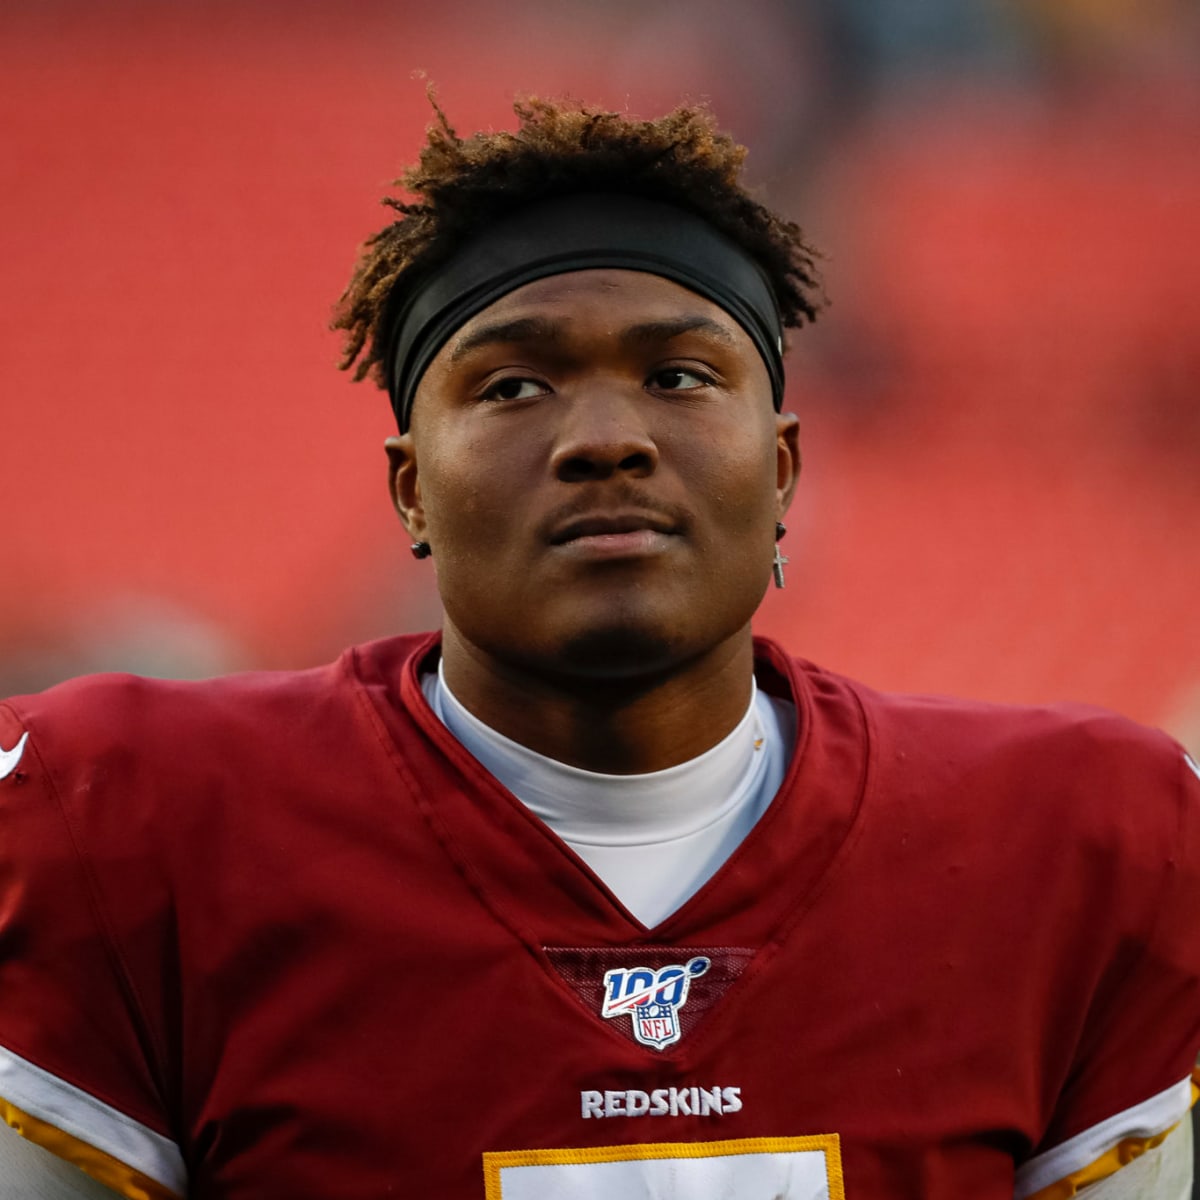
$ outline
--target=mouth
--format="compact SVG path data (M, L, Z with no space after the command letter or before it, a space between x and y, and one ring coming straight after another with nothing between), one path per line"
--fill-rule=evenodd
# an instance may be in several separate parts
M658 515L647 513L607 513L580 516L569 520L557 528L550 537L551 544L577 556L595 559L644 557L657 554L669 548L679 532L678 524Z
M652 533L669 536L677 533L677 526L664 518L651 514L628 513L582 515L566 522L555 530L550 537L551 544L560 545L583 539L626 536L643 533Z

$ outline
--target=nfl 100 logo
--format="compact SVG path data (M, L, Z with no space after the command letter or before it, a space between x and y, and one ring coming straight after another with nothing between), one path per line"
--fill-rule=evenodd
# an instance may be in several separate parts
M684 965L668 965L655 970L644 968L608 970L604 977L604 998L601 1010L602 1017L611 1018L626 1015L631 1017L634 1036L641 1043L659 1050L681 1039L679 1011L686 1002L691 981L708 970L712 962L706 956L695 956Z

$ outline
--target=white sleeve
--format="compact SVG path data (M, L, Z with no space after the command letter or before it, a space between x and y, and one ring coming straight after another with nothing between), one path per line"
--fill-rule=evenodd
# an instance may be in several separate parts
M119 1194L108 1189L76 1167L17 1133L0 1120L0 1200L117 1200Z
M1110 1176L1084 1188L1077 1194L1090 1200L1191 1200L1193 1177L1193 1127L1190 1116L1184 1119L1161 1144L1143 1154Z
M1191 1145L1190 1110L1194 1091L1190 1075L1167 1089L1091 1127L1017 1167L1013 1200L1043 1200L1048 1196L1068 1196L1082 1194L1107 1197L1109 1193L1089 1190L1106 1181L1105 1168L1124 1178L1132 1165L1143 1158L1161 1161L1152 1151L1170 1141L1182 1126L1188 1126L1184 1136L1189 1152ZM1112 1197L1135 1196L1140 1200L1160 1200L1160 1196L1175 1200L1175 1193L1154 1191L1112 1192ZM1190 1158L1185 1162L1190 1183L1192 1166ZM1096 1184L1083 1186L1088 1177L1096 1179ZM1114 1169L1121 1160L1128 1165ZM1191 1200L1190 1194L1183 1193L1183 1200Z

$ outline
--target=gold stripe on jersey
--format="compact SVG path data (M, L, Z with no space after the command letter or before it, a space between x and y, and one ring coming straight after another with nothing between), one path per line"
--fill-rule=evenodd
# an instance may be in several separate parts
M1085 1167L1029 1196L1027 1200L1066 1200L1077 1195L1084 1187L1098 1182L1113 1175L1143 1154L1158 1147L1180 1126L1177 1124L1150 1138L1125 1138L1096 1160Z
M130 1198L183 1196L186 1192L186 1168L179 1147L170 1139L109 1104L0 1045L0 1099L7 1108L0 1109L0 1117L62 1159L83 1167L92 1175L120 1192ZM119 1187L108 1182L109 1177L126 1181Z
M506 1168L535 1166L576 1165L670 1159L691 1159L761 1154L778 1154L804 1152L820 1152L824 1154L829 1200L845 1200L844 1180L840 1154L840 1140L837 1134L800 1137L772 1137L689 1143L641 1143L579 1148L484 1152L485 1200L502 1200L501 1171Z
M1065 1177L1030 1195L1026 1200L1066 1200L1077 1195L1083 1188L1109 1177L1142 1155L1162 1144L1182 1123L1177 1122L1167 1129L1151 1137L1132 1137L1123 1139L1091 1163ZM1193 1081L1191 1087L1191 1102L1193 1106L1200 1097L1200 1087Z
M1196 1089L1189 1076L1141 1102L1106 1119L1020 1165L1016 1171L1014 1193L1017 1200L1052 1200L1075 1195L1083 1178L1090 1184L1115 1173L1123 1166L1161 1143L1173 1128L1177 1126L1195 1101Z
M0 1097L0 1117L14 1130L22 1136L75 1166L100 1183L128 1200L178 1200L179 1194L110 1155L29 1114Z

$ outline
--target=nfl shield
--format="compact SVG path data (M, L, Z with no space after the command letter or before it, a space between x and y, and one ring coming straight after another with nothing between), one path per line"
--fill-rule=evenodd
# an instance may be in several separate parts
M679 1011L686 1002L691 981L706 972L711 964L707 957L697 955L684 964L672 964L655 969L640 967L631 969L617 968L606 972L604 979L604 998L600 1013L604 1018L631 1017L633 1035L639 1043L660 1050L680 1039Z

